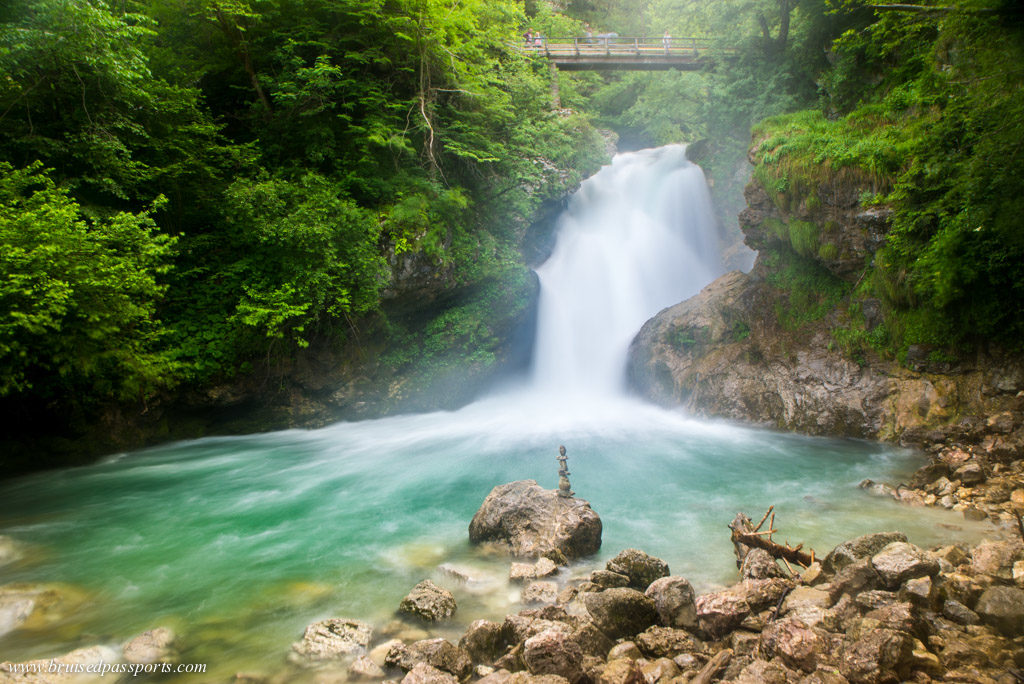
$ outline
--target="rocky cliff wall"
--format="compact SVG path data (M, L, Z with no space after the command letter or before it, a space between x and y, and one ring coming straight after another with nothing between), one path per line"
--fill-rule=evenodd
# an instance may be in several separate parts
M841 332L859 326L866 334L880 323L879 301L858 298L854 287L885 239L889 211L883 207L861 208L858 187L824 186L789 206L772 197L756 179L746 189L747 208L739 216L748 246L760 251L751 273L731 272L719 278L693 298L662 311L645 325L632 343L629 370L632 385L641 395L664 405L680 407L692 413L766 425L809 434L859 437L921 445L940 442L975 443L991 453L1008 458L1024 449L1024 363L1019 357L988 351L958 362L931 361L926 353L912 349L903 363L866 347L853 353L842 345ZM796 284L810 290L796 298L789 273L795 267L820 270L815 279Z

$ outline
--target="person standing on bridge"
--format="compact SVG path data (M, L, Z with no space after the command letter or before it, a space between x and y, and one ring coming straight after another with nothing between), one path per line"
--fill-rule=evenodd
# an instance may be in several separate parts
M671 37L669 31L666 29L663 36L663 44L666 55L670 52L671 44Z

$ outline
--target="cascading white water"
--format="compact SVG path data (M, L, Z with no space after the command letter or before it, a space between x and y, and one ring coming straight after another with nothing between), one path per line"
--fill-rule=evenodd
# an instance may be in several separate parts
M723 271L710 199L701 169L686 159L684 145L671 146L617 155L611 164L583 183L557 225L557 242L551 256L537 271L541 284L538 325L533 372L533 389L556 395L584 395L590 398L616 396L623 391L626 357L630 341L646 320L662 309L693 295Z

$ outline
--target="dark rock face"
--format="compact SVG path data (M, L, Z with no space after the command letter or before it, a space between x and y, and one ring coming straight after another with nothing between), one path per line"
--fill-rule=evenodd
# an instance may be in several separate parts
M563 498L554 490L544 490L532 479L496 486L486 498L470 523L469 532L471 543L494 542L507 548L511 554L520 557L536 557L555 552L561 553L565 558L572 559L592 554L601 548L602 522L586 500L575 498Z
M429 622L437 622L451 617L456 612L456 603L453 595L447 590L438 586L429 580L425 580L415 586L402 601L398 611Z
M619 574L627 577L629 581L629 587L642 591L646 590L651 583L660 578L667 577L670 573L668 564L637 549L625 549L607 562L606 567L607 571Z
M655 624L659 618L653 601L638 591L628 588L614 588L596 593L588 593L584 600L587 610L593 618L595 625L609 637L613 639L634 635Z

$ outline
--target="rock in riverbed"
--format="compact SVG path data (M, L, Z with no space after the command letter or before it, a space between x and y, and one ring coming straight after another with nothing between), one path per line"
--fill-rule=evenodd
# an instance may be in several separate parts
M601 545L602 522L586 500L575 498L560 497L557 491L543 489L534 480L524 480L497 486L488 495L470 523L469 534L471 543L493 542L508 549L514 556L535 558L551 554L559 554L570 560L598 552Z
M437 622L451 617L456 612L456 602L453 595L447 590L438 586L429 580L425 580L415 586L402 601L398 611L429 622Z

